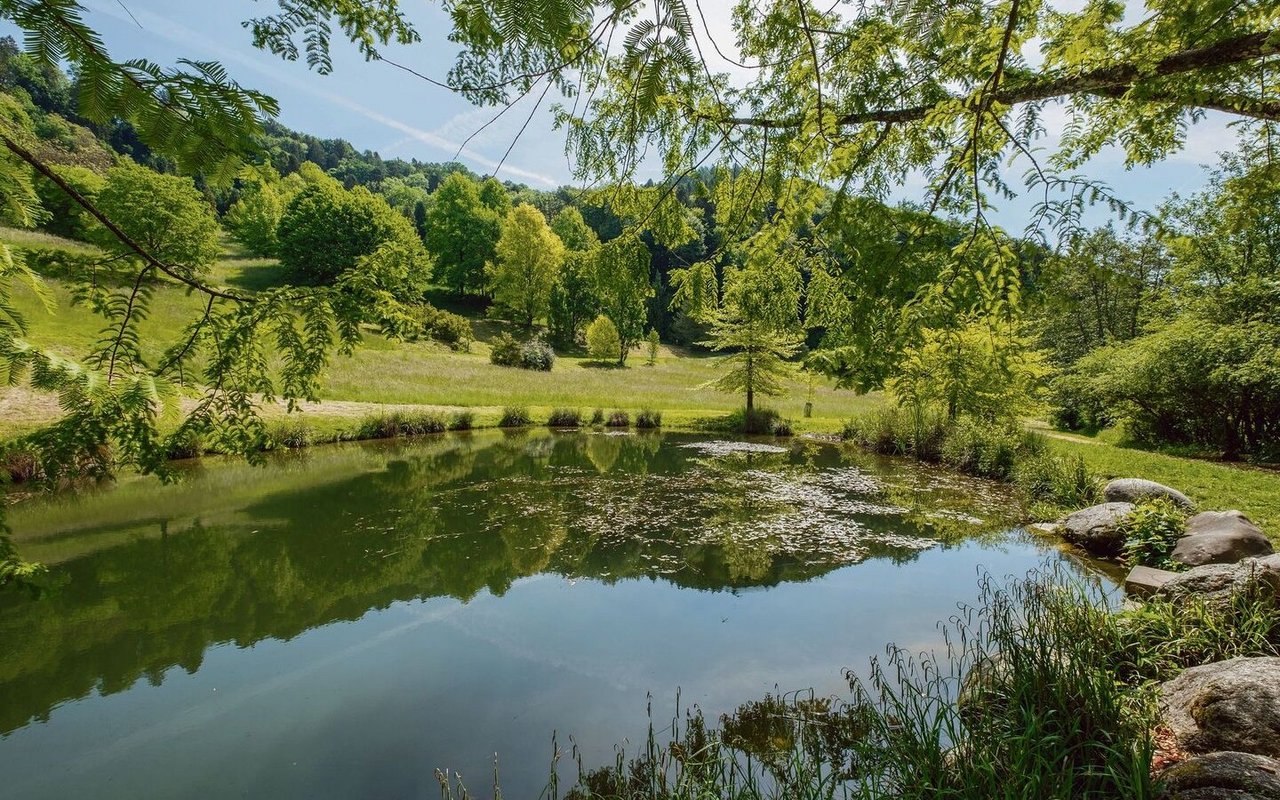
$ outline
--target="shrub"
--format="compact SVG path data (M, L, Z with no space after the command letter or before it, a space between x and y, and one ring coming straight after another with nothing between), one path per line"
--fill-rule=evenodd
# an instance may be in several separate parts
M455 413L449 424L449 429L453 431L461 431L472 430L474 423L474 415L472 411L468 410L462 410Z
M443 311L436 314L430 325L430 334L433 339L448 346L456 351L465 351L469 349L472 338L472 332L469 320L459 315Z
M606 316L600 315L587 327L586 338L589 355L594 359L600 361L615 361L620 358L621 350L621 340L617 329L613 322Z
M1124 551L1126 559L1131 565L1142 565L1172 570L1186 569L1186 565L1172 560L1170 556L1179 539L1185 534L1185 514L1166 498L1156 498L1138 504L1135 508L1119 525L1119 530L1124 536Z
M551 371L555 360L555 355L551 346L539 337L524 344L520 350L520 366L525 369L540 371Z
M660 345L660 338L656 329L651 329L646 339L647 359L648 365L653 366L656 362Z
M605 415L602 409L597 408L592 413L590 423L594 426L602 426L605 420Z
M794 433L791 421L780 419L774 422L771 433L777 437L792 437Z
M521 365L522 345L508 333L504 332L495 337L491 345L490 361L495 365L516 367Z
M315 435L313 429L305 422L295 419L287 419L274 422L268 432L270 443L270 449L282 448L287 449L296 449L308 447L314 443Z
M655 429L661 427L662 416L660 411L649 409L645 409L638 412L635 422L635 426L640 429Z
M527 408L523 407L505 407L498 424L500 428L510 428L523 427L532 424L532 419Z
M549 427L560 428L575 428L580 426L581 422L581 413L576 409L557 408L552 411L548 419L547 423Z
M1086 375L1074 372L1067 372L1054 379L1050 385L1050 423L1060 430L1082 431L1096 431L1112 425L1115 420Z
M627 412L622 410L616 410L609 413L605 423L606 427L617 427L621 428L630 426L630 418Z

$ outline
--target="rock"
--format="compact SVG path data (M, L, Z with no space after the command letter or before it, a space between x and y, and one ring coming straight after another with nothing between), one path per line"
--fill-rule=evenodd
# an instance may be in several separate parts
M972 728L982 716L1002 707L1007 699L1007 689L1011 676L1011 669L1007 659L1002 653L994 653L975 662L963 679L957 699L957 709L962 720Z
M1178 541L1171 555L1172 559L1191 566L1233 563L1247 557L1268 555L1274 552L1273 546L1261 530L1238 511L1206 512L1194 516L1187 522L1187 535Z
M1125 502L1108 502L1074 512L1063 519L1060 530L1064 538L1096 555L1112 556L1120 554L1124 544L1123 536L1118 529L1120 522L1134 510L1134 504Z
M1195 567L1186 572L1176 574L1157 589L1155 597L1176 601L1191 598L1199 598L1211 603L1229 603L1237 595L1257 591L1268 591L1280 600L1280 554L1262 558L1249 558L1234 564L1214 564Z
M1027 525L1027 529L1038 533L1049 534L1056 534L1061 527L1059 523L1055 522L1038 522Z
M1255 754L1236 752L1216 752L1191 758L1169 768L1159 775L1157 796L1165 800L1198 800L1202 798L1258 798L1262 800L1280 800L1280 761Z
M1125 579L1124 586L1125 591L1128 596L1141 599L1149 598L1154 595L1170 580L1178 576L1175 572L1139 565L1134 567Z
M1190 754L1230 751L1280 758L1280 657L1242 657L1190 668L1160 688L1160 711L1162 720L1172 733L1180 749Z
M1147 500L1165 498L1184 510L1194 509L1194 503L1182 492L1152 481L1136 478L1119 478L1111 481L1104 487L1104 499L1109 502L1122 502L1137 503Z

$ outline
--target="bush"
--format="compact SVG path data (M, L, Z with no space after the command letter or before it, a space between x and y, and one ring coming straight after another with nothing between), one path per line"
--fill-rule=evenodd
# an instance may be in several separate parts
M1063 430L1092 432L1111 426L1116 421L1086 377L1080 373L1069 372L1055 378L1050 385L1050 422L1056 428Z
M315 436L313 429L306 423L300 420L291 420L287 419L276 422L269 428L268 435L270 443L269 449L296 449L308 447L314 444Z
M557 408L552 411L548 419L547 423L549 427L558 428L575 428L580 426L581 422L581 413L576 409Z
M520 366L521 360L521 344L506 332L501 332L491 343L490 359L493 364L503 366Z
M1124 553L1127 562L1132 565L1142 565L1171 570L1183 570L1187 566L1171 559L1170 556L1179 539L1185 534L1185 514L1166 498L1156 498L1138 504L1135 508L1120 524L1118 529L1124 536Z
M638 412L635 422L635 426L639 429L655 429L661 427L661 422L662 416L660 411L645 409Z
M777 437L792 437L794 433L791 421L780 419L774 422L771 433Z
M448 312L441 311L436 314L430 324L430 334L433 339L458 351L465 351L469 349L472 338L472 331L469 321L462 316Z
M619 333L613 322L606 316L600 315L587 327L586 338L589 355L594 359L600 361L616 361L620 359L621 351L621 341Z
M554 351L550 345L540 338L536 338L524 344L520 351L520 366L525 369L540 371L551 371L555 360Z
M510 428L523 427L532 424L532 419L527 408L523 407L505 407L498 424L500 428Z
M406 412L394 411L363 420L357 431L357 438L368 439L394 438L444 432L450 425L443 415L433 412Z
M630 418L627 412L622 410L616 410L609 413L605 423L606 427L626 428L630 426Z
M593 426L602 426L605 420L605 415L602 409L597 408L592 413L590 421Z
M471 430L474 425L474 414L469 410L463 410L455 413L449 424L449 429L453 431L464 431Z

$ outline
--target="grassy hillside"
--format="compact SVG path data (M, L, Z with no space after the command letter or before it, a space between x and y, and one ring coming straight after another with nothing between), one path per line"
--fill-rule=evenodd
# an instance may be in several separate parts
M375 404L473 407L485 414L507 405L531 406L536 420L554 407L638 409L648 407L663 411L673 424L696 425L701 417L719 416L741 405L741 398L699 387L718 376L715 357L663 346L656 364L648 366L642 353L634 351L626 369L601 365L581 357L561 356L550 373L494 366L489 361L488 341L504 329L519 335L520 330L503 322L472 316L471 323L477 339L468 353L457 353L432 342L392 342L373 330L365 332L363 345L350 357L337 357L330 366L320 399L343 402L328 415L324 402L307 410L310 416L346 416L369 412ZM68 356L82 355L100 335L102 319L71 303L70 293L60 281L48 280L57 304L52 314L44 310L33 293L22 287L15 301L28 320L32 342ZM183 326L197 314L199 301L174 284L157 290L150 317L142 324L148 356L156 356L177 339ZM277 285L287 277L273 260L248 258L229 245L226 257L213 268L213 281L250 290ZM823 385L816 387L815 416L805 427L812 430L838 431L841 421L879 401ZM9 411L0 422L0 434L27 427L56 412L55 405L0 387L0 406ZM90 247L48 235L0 228L0 239L24 247L86 252ZM800 421L808 386L796 381L789 396L768 402L785 416Z

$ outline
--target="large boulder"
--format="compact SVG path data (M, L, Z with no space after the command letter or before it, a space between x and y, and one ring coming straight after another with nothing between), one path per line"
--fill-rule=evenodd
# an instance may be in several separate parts
M1263 558L1248 558L1233 564L1213 564L1196 567L1165 580L1154 592L1156 597L1175 601L1197 598L1216 604L1230 603L1236 595L1265 591L1280 599L1280 553Z
M1118 526L1136 507L1130 502L1107 502L1077 511L1064 518L1061 523L1060 533L1066 540L1083 548L1096 555L1109 556L1116 556L1123 550L1124 538Z
M1280 761L1255 754L1236 752L1216 752L1190 758L1164 771L1159 778L1157 796L1163 800L1206 800L1233 797L1237 800L1280 800Z
M1171 555L1172 560L1191 566L1234 563L1246 557L1268 555L1274 552L1274 548L1263 532L1240 512L1234 510L1218 512L1204 512L1191 517L1187 523L1187 535L1178 541Z
M1280 758L1280 657L1242 657L1190 668L1160 688L1160 711L1162 720L1172 733L1180 749L1189 754L1232 751Z
M1136 503L1159 498L1167 499L1177 506L1185 510L1194 509L1194 503L1184 494L1177 490L1152 481L1136 478L1119 478L1111 481L1104 486L1104 499L1109 502L1123 502Z

